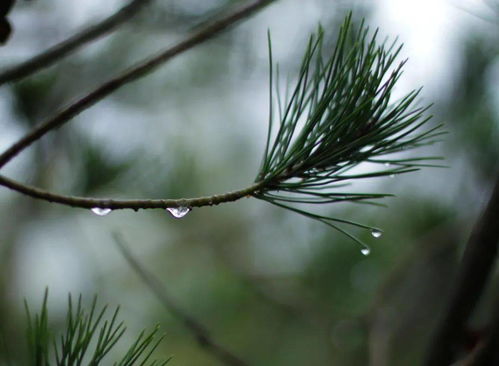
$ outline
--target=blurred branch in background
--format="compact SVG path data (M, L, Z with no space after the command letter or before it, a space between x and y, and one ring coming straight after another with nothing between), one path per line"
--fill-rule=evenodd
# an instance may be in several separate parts
M150 0L131 0L129 3L107 18L98 23L87 28L72 36L42 53L7 69L0 74L0 85L26 77L51 65L75 50L84 46L88 43L95 40L116 28L134 16L143 6L147 4Z
M483 339L479 340L479 344L477 344L468 361L465 365L473 366L494 365L499 365L499 292L496 287L496 296L493 303L492 314L489 318L489 327L484 335Z
M460 365L467 366L479 366L498 365L499 363L499 292L496 287L496 297L492 308L493 312L489 319L489 325L484 334L479 334L484 337L479 337L470 354L465 359L461 361Z
M202 29L184 39L173 46L169 47L155 56L142 60L119 75L103 83L98 87L75 102L64 108L54 116L43 122L15 143L0 155L0 169L20 152L52 130L61 126L86 109L95 104L126 84L137 80L151 72L174 57L215 36L240 20L246 18L258 10L276 0L255 0L233 11L221 18L214 20Z
M470 317L481 296L496 262L499 242L499 227L498 223L499 213L499 176L498 176L489 201L482 215L477 221L464 251L461 264L449 302L444 312L441 322L437 328L434 340L430 346L426 365L431 366L449 365L455 360L456 354L462 344L465 334L465 330Z
M122 254L130 266L169 312L175 317L180 320L193 335L201 347L207 352L211 354L225 365L236 366L244 366L248 364L243 361L237 356L215 341L207 329L198 321L179 307L167 291L164 285L160 282L158 278L144 268L134 256L128 248L121 235L114 233L113 237Z
M427 346L428 330L435 327L435 309L442 307L444 300L448 294L448 282L455 275L456 261L456 244L459 240L454 223L450 223L447 218L447 221L439 222L422 237L417 238L413 247L397 260L392 269L387 272L382 282L378 287L366 316L368 324L369 360L371 366L399 365L413 360L414 364L421 364L422 354Z
M15 0L3 0L0 4L0 45L6 43L9 38L12 31L11 25L7 17L11 9L14 4Z

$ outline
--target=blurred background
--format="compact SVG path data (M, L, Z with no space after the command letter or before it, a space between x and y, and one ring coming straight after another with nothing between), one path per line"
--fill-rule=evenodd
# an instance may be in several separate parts
M371 256L362 256L357 244L328 227L253 199L194 210L178 221L163 210L121 210L100 218L87 210L70 208L28 198L0 188L0 332L12 355L19 355L24 343L24 298L36 310L48 286L50 315L55 328L63 322L68 292L83 294L88 301L97 293L101 304L120 305L130 338L143 328L159 324L167 336L157 355L174 356L171 365L219 365L218 361L202 350L181 323L167 312L122 257L111 236L119 232L139 261L159 278L180 307L207 326L214 338L251 365L418 365L446 296L464 241L488 197L499 154L499 6L493 2L448 0L408 2L393 1L280 0L231 30L179 56L150 75L123 88L32 146L5 167L1 174L60 193L113 198L179 198L215 194L246 187L254 180L264 148L268 111L268 75L267 30L271 31L274 55L283 76L295 75L308 35L321 23L332 38L347 11L353 10L355 19L366 18L369 25L380 28L381 36L398 37L405 45L401 58L410 58L397 91L402 94L424 85L421 104L433 103L434 124L444 121L448 132L441 143L408 154L445 156L448 169L430 168L406 175L361 182L357 190L397 194L385 202L388 208L342 205L327 207L331 214L382 228L385 234L377 240L366 232L355 232L372 247ZM33 76L0 88L0 147L2 151L32 127L60 108L140 59L170 45L226 7L245 1L227 0L166 0L154 1L123 27ZM0 49L0 68L25 60L121 7L122 1L19 0L9 17L14 29L11 40ZM479 330L488 318L492 291L488 289L472 324Z

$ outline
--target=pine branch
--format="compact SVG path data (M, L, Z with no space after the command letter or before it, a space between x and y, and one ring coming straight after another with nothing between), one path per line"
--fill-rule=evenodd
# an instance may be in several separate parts
M432 116L425 116L428 107L414 107L415 101L421 90L412 91L397 101L392 101L393 90L401 75L405 61L394 67L401 48L396 41L389 45L385 42L377 43L377 30L371 35L363 21L356 30L349 13L340 29L335 48L330 52L324 47L324 30L319 27L317 33L311 36L300 68L300 73L295 86L284 94L279 89L278 68L274 78L270 36L269 41L270 85L269 102L271 106L277 104L277 113L271 108L267 141L260 171L255 181L264 183L256 197L278 206L303 215L328 225L352 238L363 247L363 254L369 254L369 248L357 238L341 228L338 224L345 224L371 230L375 237L382 235L379 229L350 221L317 214L287 204L321 204L337 202L372 203L371 200L390 196L385 194L354 193L338 191L346 183L365 178L391 176L414 171L424 166L438 166L423 161L439 159L434 157L403 159L390 158L391 154L433 143L435 138L443 133L439 126L420 131ZM349 173L352 169L365 162L376 164L381 167L368 173L356 174ZM276 113L279 120L277 126L273 126ZM281 94L289 96L283 102Z
M119 76L115 77L64 109L53 117L44 122L14 144L0 155L0 169L20 152L52 130L61 126L72 118L124 85L142 77L170 59L211 38L239 21L248 17L256 11L276 0L255 0L209 23L204 27L182 41L151 58L140 62ZM6 187L31 197L74 207L110 209L117 209L130 208L136 210L140 208L153 208L198 207L232 201L251 194L258 185L254 185L246 189L219 195L191 199L169 200L123 200L99 199L59 195L20 183L0 175L0 184Z
M224 347L215 341L204 325L203 325L179 307L174 300L168 293L164 285L160 282L158 278L144 268L133 255L127 247L121 235L114 233L113 237L122 254L130 266L149 288L164 306L174 317L178 318L193 335L201 347L218 359L221 363L232 366L244 366L248 364L242 360Z
M352 17L349 13L340 29L333 51L328 53L324 46L324 31L320 28L309 40L295 86L282 101L277 71L274 77L270 37L269 42L270 86L270 105L268 134L261 167L253 185L241 190L219 195L198 198L149 200L120 200L77 197L56 194L22 184L0 175L0 184L29 196L74 207L91 208L95 213L104 215L114 209L167 208L175 217L182 217L192 208L234 201L247 196L252 196L326 224L351 238L362 246L362 254L369 254L369 247L341 226L347 225L370 230L375 238L383 234L380 229L352 221L313 213L306 208L297 208L289 204L320 205L339 202L380 205L372 201L391 195L372 193L355 193L339 190L357 179L392 176L414 171L426 166L440 166L426 161L441 159L437 157L398 158L389 155L433 143L442 134L441 125L431 128L423 129L431 117L426 115L428 108L414 106L420 90L414 90L395 102L391 96L401 75L405 61L394 65L402 47L395 41L391 44L377 42L377 30L371 34L363 21L356 29L352 24ZM260 0L210 25L192 37L146 62L140 64L71 105L53 118L44 123L13 145L0 156L0 168L21 151L46 133L64 123L72 117L123 84L136 79L170 57L210 37L236 20L272 1ZM353 169L366 162L380 167L367 173L352 173ZM274 126L274 94L277 104L278 126Z
M0 185L1 185L28 196L46 201L74 207L87 208L87 209L98 208L111 210L130 209L134 210L159 208L163 209L172 208L188 208L218 205L218 204L235 201L241 198L251 196L261 188L261 184L257 183L247 188L222 194L196 198L166 199L147 199L125 200L101 198L92 198L73 196L69 196L56 194L34 187L22 184L0 175Z
M51 365L62 366L87 364L93 366L101 365L103 360L124 334L126 330L124 323L118 321L119 307L114 311L110 320L103 320L107 311L107 305L97 312L97 298L95 297L88 311L84 308L81 295L75 307L70 294L68 300L68 307L64 334L57 338L51 332L48 322L48 290L46 290L42 304L40 314L31 315L28 305L25 300L25 305L28 321L27 333L31 365L36 366L47 366ZM169 361L150 360L153 353L164 337L156 338L159 328L157 327L149 332L142 331L123 357L113 365L126 366L139 365L166 365Z
M150 0L131 0L129 3L107 18L98 23L87 28L48 49L42 53L27 60L0 73L0 85L20 79L48 67L62 58L111 31L127 21L135 15L143 6L147 4Z

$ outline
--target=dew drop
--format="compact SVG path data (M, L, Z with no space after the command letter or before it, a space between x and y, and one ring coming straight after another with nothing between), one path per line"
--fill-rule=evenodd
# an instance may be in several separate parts
M182 206L180 207L174 207L168 208L165 210L169 211L172 216L176 218L181 218L185 216L190 212L191 208L187 207L182 207Z
M371 251L370 248L366 247L361 249L361 253L365 256L368 256L369 255Z
M108 208L95 207L90 210L95 214L99 216L104 216L110 213L112 210L109 208Z
M371 235L375 238L380 238L382 236L383 232L381 230L377 229L372 229L371 231Z
M374 146L372 145L366 145L368 146L363 146L360 150L361 153L365 153L370 151L372 150Z

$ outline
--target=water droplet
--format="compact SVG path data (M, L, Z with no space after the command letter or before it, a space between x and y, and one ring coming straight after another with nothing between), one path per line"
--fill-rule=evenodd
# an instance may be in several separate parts
M99 216L104 216L110 213L112 210L109 208L108 208L95 207L90 210L95 214Z
M395 176L395 174L390 174L389 176L390 178L394 178Z
M366 145L368 146L363 146L360 150L361 153L365 153L370 151L375 147L372 145Z
M371 235L375 238L380 238L382 236L383 232L381 230L377 229L372 229L371 231Z
M385 162L384 165L385 166L387 167L391 165L391 163L387 162Z
M191 208L187 207L173 207L165 209L170 212L173 217L178 218L182 218L190 212Z
M370 248L366 247L361 249L361 253L365 256L368 256L369 255L371 251Z

